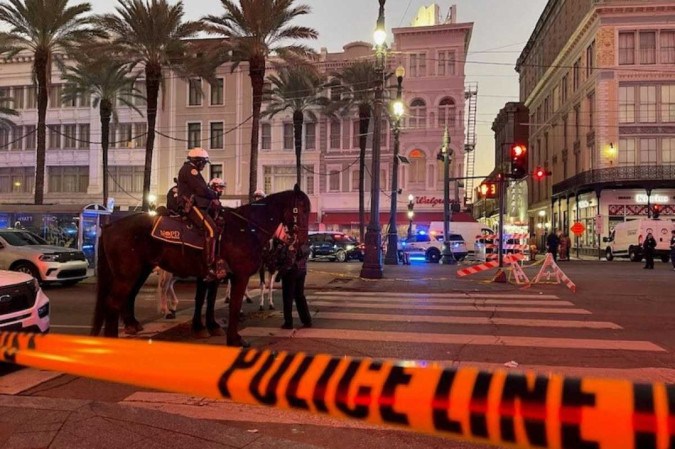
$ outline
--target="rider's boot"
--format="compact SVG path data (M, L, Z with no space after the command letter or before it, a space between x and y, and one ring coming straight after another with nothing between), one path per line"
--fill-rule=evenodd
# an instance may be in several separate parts
M220 257L216 258L216 239L214 238L206 237L207 265L208 269L206 278L205 279L207 282L220 281L226 278L231 271L229 266L225 260Z

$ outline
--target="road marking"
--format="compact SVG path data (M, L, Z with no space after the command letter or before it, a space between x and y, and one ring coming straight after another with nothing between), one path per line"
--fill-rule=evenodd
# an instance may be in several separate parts
M336 320L375 321L376 322L401 322L424 323L455 324L480 325L497 325L554 328L573 328L596 329L624 329L613 322L590 321L558 320L526 319L476 317L443 316L431 315L402 315L354 313L326 312L320 311L316 316L317 320L329 319Z
M326 295L316 296L311 295L306 298L309 300L334 301L342 301L357 298L361 301L368 302L379 302L396 303L419 304L418 299L425 299L424 303L439 304L467 304L494 305L523 305L546 306L574 306L573 302L560 300L529 300L507 299L489 299L481 300L477 298L473 299L465 298L410 298L396 297L392 298L378 297L366 297L359 295L355 295L349 298L340 296L328 296Z
M523 307L493 306L471 305L445 305L407 304L365 303L361 302L357 303L332 302L324 301L311 301L310 306L323 306L341 308L356 308L379 309L407 309L414 308L414 310L460 311L479 312L501 312L524 313L572 314L583 315L588 315L592 313L588 310L575 308L557 308Z
M482 335L466 334L449 334L355 330L351 329L321 329L315 328L296 330L285 330L276 328L250 327L239 331L243 337L270 337L279 338L290 337L294 338L342 340L360 340L367 341L433 344L476 345L489 346L503 346L549 348L613 350L662 352L668 352L659 346L647 341L615 340L585 339L534 337Z
M473 292L463 293L459 292L441 293L422 293L386 292L378 292L368 291L364 292L344 291L315 291L313 295L342 296L350 297L355 295L362 296L371 296L380 297L384 296L395 297L418 297L441 298L475 298L479 299L486 298L505 298L528 299L561 299L556 295L540 295L513 293L489 293Z

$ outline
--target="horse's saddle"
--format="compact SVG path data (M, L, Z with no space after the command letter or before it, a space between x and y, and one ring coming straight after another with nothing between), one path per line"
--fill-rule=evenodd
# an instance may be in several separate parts
M204 250L204 236L198 228L192 224L190 220L180 216L158 216L151 232L151 236L156 239L173 244L184 245L192 248Z

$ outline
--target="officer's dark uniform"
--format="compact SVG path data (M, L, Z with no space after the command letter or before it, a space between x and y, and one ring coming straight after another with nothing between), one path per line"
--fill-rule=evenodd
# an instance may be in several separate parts
M206 246L207 266L212 267L215 257L215 243L216 225L212 218L208 215L207 211L213 200L217 200L218 196L216 192L211 190L198 169L190 161L186 161L179 171L177 184L179 201L186 201L192 198L193 204L188 213L188 217L205 232Z
M168 190L166 197L166 207L169 212L173 214L180 213L181 209L178 199L178 189L177 185L175 185Z

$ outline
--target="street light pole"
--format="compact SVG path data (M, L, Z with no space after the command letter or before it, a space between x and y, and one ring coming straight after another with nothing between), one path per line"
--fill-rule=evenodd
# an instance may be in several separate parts
M400 123L404 110L401 98L403 78L405 74L405 70L403 66L398 66L395 73L397 80L397 92L396 101L392 103L392 111L394 118L394 124L393 128L394 138L393 167L392 165L390 216L388 235L388 241L387 250L384 263L388 265L398 265L398 235L396 218L397 212L398 177L400 142Z
M449 187L449 174L450 162L452 155L452 151L449 147L450 139L448 133L447 127L446 127L443 139L443 144L441 148L441 157L443 158L444 170L444 240L441 261L442 264L447 264L451 265L457 263L451 249L451 242L449 239L449 224L451 220L451 215Z
M367 279L379 279L383 277L381 237L381 230L379 220L380 178L381 125L383 88L384 59L386 35L385 27L384 8L386 0L379 0L379 12L376 29L374 35L376 54L376 73L377 83L375 91L373 117L374 118L372 152L370 221L367 227L365 238L365 254L360 276Z
M409 225L407 233L407 237L409 240L412 236L412 230L414 215L414 196L411 194L409 194L408 199L408 213Z

